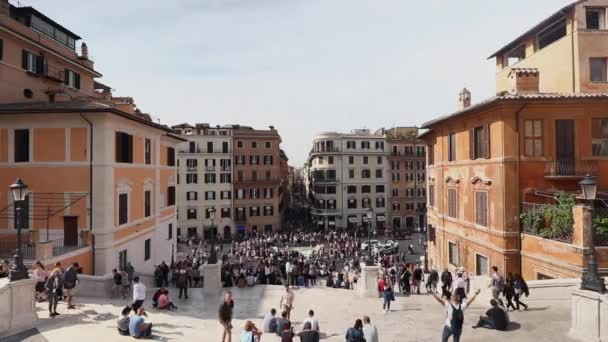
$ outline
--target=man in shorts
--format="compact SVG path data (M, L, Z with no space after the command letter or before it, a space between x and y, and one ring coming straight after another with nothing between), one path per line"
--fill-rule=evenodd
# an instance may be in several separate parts
M223 327L223 331L222 342L231 342L231 334L232 326L231 322L233 313L234 303L232 299L232 293L229 291L225 293L223 304L220 305L218 312L218 318L220 323Z
M280 303L280 307L283 308L283 311L287 312L287 319L291 321L291 317L290 315L293 308L293 304L295 299L295 296L293 292L290 288L289 285L285 285L285 291L281 299Z

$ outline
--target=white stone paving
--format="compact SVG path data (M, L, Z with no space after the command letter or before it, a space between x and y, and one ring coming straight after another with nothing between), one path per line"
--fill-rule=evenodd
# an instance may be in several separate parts
M312 308L320 321L323 342L344 341L345 330L353 324L355 319L367 314L378 328L381 342L406 341L439 341L444 319L443 308L428 295L400 297L393 304L393 311L386 314L382 312L381 299L358 298L354 292L346 290L315 288L315 289L296 289L296 302L292 320L296 322L296 330L301 329L308 310ZM104 300L98 299L76 298L77 310L67 310L62 302L59 307L60 317L49 319L46 303L37 304L40 334L24 341L133 341L130 337L118 336L116 328L116 320L127 300L113 299ZM461 341L570 341L567 336L570 322L570 305L569 301L557 302L537 302L530 298L530 311L511 312L512 331L500 332L482 329L473 330L471 326L487 308L486 302L475 302L465 314L465 329ZM190 289L190 300L178 300L175 292L170 293L179 309L172 312L152 310L150 299L145 303L149 316L146 320L154 324L154 339L161 341L221 341L221 328L217 321L217 310L221 300L220 296L204 296L201 289ZM258 286L245 289L233 289L235 304L235 313L233 341L238 341L245 321L251 318L260 328L263 315L272 307L278 308L282 288L277 286ZM277 336L263 335L262 341L281 341Z

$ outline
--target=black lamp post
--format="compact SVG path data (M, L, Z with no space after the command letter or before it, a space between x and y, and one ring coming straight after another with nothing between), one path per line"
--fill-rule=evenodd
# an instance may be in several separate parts
M372 229L371 220L373 215L373 211L371 207L367 211L366 215L367 219L368 237L368 255L366 261L366 266L372 266L374 265L374 261L372 255L371 237Z
M9 274L10 281L15 281L29 278L27 270L23 263L23 259L21 247L21 234L23 215L23 203L25 200L27 193L27 185L18 178L15 183L10 186L10 189L12 193L15 207L15 227L17 230L17 248L14 257L14 264Z
M210 255L208 260L208 264L216 264L217 262L217 257L216 253L215 246L216 235L213 230L214 226L214 221L216 209L213 207L211 207L208 212L209 212L209 216L211 220L211 226L210 228L212 237L211 240L211 250Z
M582 276L581 289L590 290L604 294L606 291L604 280L598 274L598 267L595 252L595 226L593 220L594 209L597 190L597 183L595 177L588 175L578 184L581 186L582 192L581 198L585 200L589 203L591 220L590 235L589 260L587 270Z

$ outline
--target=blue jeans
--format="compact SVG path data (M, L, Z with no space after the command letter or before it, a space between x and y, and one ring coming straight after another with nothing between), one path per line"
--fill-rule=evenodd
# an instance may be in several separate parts
M491 329L495 329L495 324L492 319L486 318L480 318L480 319L477 324L476 327L481 327Z
M453 341L455 342L459 342L462 331L463 330L458 331L454 331L453 329L449 327L444 325L444 328L442 336L442 342L447 342L450 336L453 336Z

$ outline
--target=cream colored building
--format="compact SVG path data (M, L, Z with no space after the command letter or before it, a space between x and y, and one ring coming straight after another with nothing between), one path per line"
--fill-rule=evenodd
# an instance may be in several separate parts
M496 58L497 71L496 82L497 93L506 92L515 93L516 71L526 71L531 77L540 74L539 89L527 89L532 92L551 93L589 93L608 92L608 45L606 41L608 37L608 0L588 0L574 2L558 11L494 53L489 58Z
M367 214L369 210L373 211L371 222L372 228L376 230L383 230L385 226L387 217L387 153L386 140L382 133L372 133L367 129L358 129L346 134L332 132L319 134L313 141L313 148L309 155L309 188L313 200L311 214L316 227L328 230L339 228L352 230L362 227L366 228L368 223Z
M212 127L207 124L197 124L193 126L186 124L172 126L180 135L188 141L179 145L177 153L178 163L178 197L177 201L178 213L178 231L181 238L196 236L208 239L220 232L230 232L231 235L235 233L235 227L233 217L232 195L233 191L232 174L232 129L229 125L222 127L218 126ZM215 218L211 221L209 209L215 208Z

